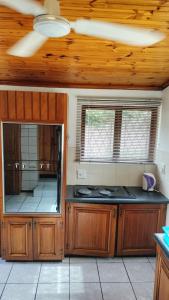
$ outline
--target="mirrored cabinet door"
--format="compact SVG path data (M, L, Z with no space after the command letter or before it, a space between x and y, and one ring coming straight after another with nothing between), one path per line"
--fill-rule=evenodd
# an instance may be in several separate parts
M62 171L62 151L63 147L62 142L63 141L62 134L62 125L19 124L13 123L3 123L3 146L4 168L4 212L9 213L60 213Z

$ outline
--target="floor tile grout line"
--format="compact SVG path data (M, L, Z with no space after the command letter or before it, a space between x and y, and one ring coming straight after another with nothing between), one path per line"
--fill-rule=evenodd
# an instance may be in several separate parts
M35 294L34 300L36 300L36 299L38 288L40 276L42 267L42 262L40 265L40 269L38 278L37 283Z
M137 300L137 298L134 288L130 279L130 277L128 273L127 268L124 262L123 258L122 257L123 264L127 274L129 281L130 284L133 291L134 296L136 300Z
M4 283L4 287L2 292L1 295L0 300L2 297L7 284L9 278L13 268L14 264L13 262L9 273L10 274L8 274L6 282Z
M153 272L155 272L155 270L151 262L150 261L150 265L151 267Z
M98 262L97 264L97 260L96 258L96 263L98 274L100 287L101 291L102 299L104 300L104 297L102 287L100 276Z

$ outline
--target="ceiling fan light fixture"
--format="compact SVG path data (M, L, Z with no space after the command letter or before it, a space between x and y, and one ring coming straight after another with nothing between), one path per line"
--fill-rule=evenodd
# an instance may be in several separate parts
M69 34L71 29L70 24L67 20L62 17L58 16L48 15L40 15L35 18L34 21L33 27L36 32L38 32L47 37L56 38L62 37Z

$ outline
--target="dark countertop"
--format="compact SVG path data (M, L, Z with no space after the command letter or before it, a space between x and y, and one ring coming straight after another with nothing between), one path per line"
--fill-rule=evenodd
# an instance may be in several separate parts
M168 259L169 259L169 248L166 244L163 239L164 235L165 234L155 234L154 236L155 240L160 247L161 247L165 254Z
M70 185L68 185L67 188L67 192L66 199L64 200L71 202L89 203L106 204L128 204L130 203L137 204L141 203L160 204L164 203L165 204L169 203L169 199L168 199L159 192L154 192L156 191L151 192L147 192L142 190L142 188L138 187L127 187L128 191L132 194L134 194L136 198L134 199L129 199L113 198L115 199L101 198L98 199L94 198L78 198L74 197L73 190L74 186Z

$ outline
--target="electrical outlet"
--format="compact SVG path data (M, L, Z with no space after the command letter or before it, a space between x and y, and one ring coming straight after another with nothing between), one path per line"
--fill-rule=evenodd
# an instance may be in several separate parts
M87 173L85 169L78 169L77 171L77 175L78 179L87 179Z

